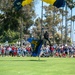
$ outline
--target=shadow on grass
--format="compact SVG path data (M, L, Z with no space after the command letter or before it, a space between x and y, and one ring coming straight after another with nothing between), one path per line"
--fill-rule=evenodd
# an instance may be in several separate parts
M38 60L13 60L9 59L11 60L0 60L1 61L30 61L41 62L46 62L48 60L40 60L42 59Z
M44 61L45 62L47 60L43 60L39 59L41 60L26 60L29 61L37 61L41 62Z

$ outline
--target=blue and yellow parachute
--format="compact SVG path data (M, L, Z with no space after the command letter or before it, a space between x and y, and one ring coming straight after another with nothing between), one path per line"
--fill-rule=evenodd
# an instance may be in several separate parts
M15 0L14 2L14 6L16 10L18 10L22 8L24 6L29 4L34 0ZM65 5L65 0L42 0L42 1L50 4L57 7L57 8L62 7Z
M23 1L22 2L22 6L24 6L29 4L33 1L31 0L25 0Z
M32 1L33 0L15 0L14 2L14 6L16 10L20 10L23 6L30 4Z
M58 8L63 7L65 4L65 0L41 0L43 1L54 6Z

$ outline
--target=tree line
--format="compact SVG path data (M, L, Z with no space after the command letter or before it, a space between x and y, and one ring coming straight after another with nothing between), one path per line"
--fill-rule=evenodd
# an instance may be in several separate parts
M65 43L69 43L73 42L71 40L72 27L72 23L73 21L74 23L75 19L74 15L72 15L72 9L75 7L75 2L72 1L74 0L68 0L66 1L67 9L66 6L61 8L57 8L51 5L47 6L43 6L43 11L44 9L45 13L40 15L43 15L44 19L39 17L38 18L35 12L35 7L34 7L38 1L36 2L37 1L30 3L32 4L27 5L20 10L21 11L16 12L13 7L13 1L15 0L0 0L0 12L1 10L0 17L0 42L5 42L7 40L10 42L16 42L18 40L25 38L24 35L27 34L31 36L33 36L39 38L41 34L42 33L42 36L46 30L49 32L51 41L53 43L58 43L56 44ZM32 32L29 31L29 28L32 26L34 25L36 27L32 29ZM68 19L69 12L68 9L70 9L71 11L71 15ZM68 22L71 21L71 25L69 26L68 27ZM64 25L64 18L66 22ZM42 22L42 28L41 25L41 20ZM57 32L59 31L62 33ZM70 36L67 35L70 34ZM42 32L41 31L42 29Z

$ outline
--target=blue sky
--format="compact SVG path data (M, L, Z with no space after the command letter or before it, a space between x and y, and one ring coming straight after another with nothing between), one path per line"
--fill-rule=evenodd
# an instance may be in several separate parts
M39 0L38 1L40 2L36 4L35 9L37 14L37 18L38 16L41 17L41 6L42 2ZM71 37L72 41L75 41L75 24L73 28L73 24L72 26L72 36ZM75 15L75 7L73 10L73 15ZM71 15L70 10L71 9L68 9L69 13L69 15ZM44 5L48 5L48 4L43 2ZM74 1L75 1L75 0L74 0Z

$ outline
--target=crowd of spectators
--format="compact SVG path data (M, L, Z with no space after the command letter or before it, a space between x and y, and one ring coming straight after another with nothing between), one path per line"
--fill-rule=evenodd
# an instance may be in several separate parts
M30 55L31 51L31 47L27 46L29 45L21 47L19 46L20 47L13 45L11 46L0 46L0 56L3 56L1 57L6 56L13 56L11 57L15 56L13 57L18 56L25 56Z
M48 56L55 57L75 57L75 47L73 46L59 45L61 46L52 46L54 45L51 46L47 45L46 47L42 47L42 51L46 51L45 54L46 52L46 56L48 53ZM42 53L43 53L44 52L42 52Z
M57 46L50 45L52 46L46 45L48 46L42 46L40 54L41 57L75 57L75 47L73 46L67 46L63 45ZM32 52L31 46L30 45L26 45L22 47L18 47L14 45L10 46L4 46L0 45L0 56L4 57L5 56L13 56L11 57L19 56L17 57L24 56L22 57L27 56L31 56Z

